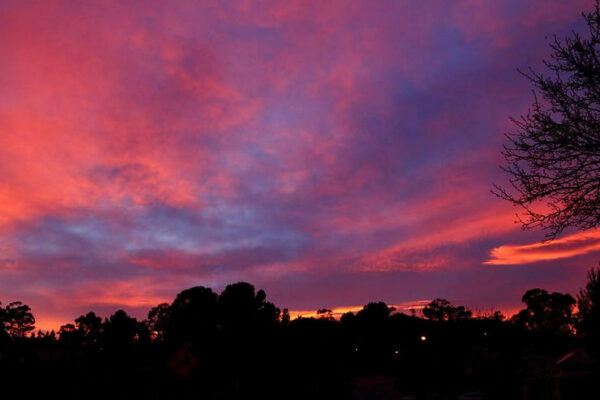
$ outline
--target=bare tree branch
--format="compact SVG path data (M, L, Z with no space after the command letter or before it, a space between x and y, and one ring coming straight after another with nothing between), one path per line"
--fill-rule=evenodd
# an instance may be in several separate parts
M529 68L527 72L520 71L534 86L534 101L526 115L511 119L515 127L515 132L506 134L507 142L503 147L502 155L507 163L501 167L509 176L509 186L495 185L491 192L519 207L517 217L523 228L541 227L547 231L546 238L553 239L568 227L589 229L600 226L600 6L597 0L594 11L582 14L588 26L588 38L575 32L561 41L556 36L550 46L552 52L549 60L543 62L550 72L546 75Z

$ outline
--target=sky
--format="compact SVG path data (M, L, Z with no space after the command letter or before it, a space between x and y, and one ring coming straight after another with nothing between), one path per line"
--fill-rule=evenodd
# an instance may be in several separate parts
M491 194L492 184L508 182L501 169L504 134L515 129L509 118L525 114L533 99L530 83L517 71L531 67L541 70L553 36L585 28L580 12L593 9L593 1L241 1L114 1L5 1L0 3L0 302L21 301L31 306L39 328L53 329L92 309L103 317L121 308L141 319L159 302L170 302L180 290L201 284L220 292L227 284L245 280L266 291L269 300L290 310L351 309L375 300L398 305L420 305L439 296L481 312L496 309L514 313L525 290L537 287L574 294L586 283L586 271L600 260L600 231L566 232L558 241L541 243L544 231L523 231L515 221L515 208Z

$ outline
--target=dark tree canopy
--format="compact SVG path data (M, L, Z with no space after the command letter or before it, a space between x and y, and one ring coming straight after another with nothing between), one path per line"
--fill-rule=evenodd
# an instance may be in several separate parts
M583 13L588 29L585 35L574 32L563 40L555 37L550 46L552 51L550 60L543 62L550 72L546 74L530 69L524 74L534 87L535 100L527 114L512 120L517 128L515 132L507 134L508 143L504 147L503 156L507 164L501 168L510 176L510 188L496 185L493 193L519 207L518 218L524 228L539 227L547 230L547 237L554 238L568 227L587 229L599 226L600 222L600 9L597 1L593 12Z
M585 288L581 289L577 297L577 302L579 313L579 330L587 340L588 344L595 353L600 353L600 268L592 268L588 273L588 281Z
M17 337L23 337L35 328L35 319L29 306L21 303L19 300L8 304L4 309L0 310L0 322L2 322L4 329L10 336Z
M70 323L66 323L60 327L58 334L59 334L59 338L61 342L70 344L77 345L83 342L83 337L82 332L77 329L74 324Z
M175 342L182 343L188 342L192 340L203 338L212 333L216 324L217 310L217 294L209 288L198 286L180 292L170 306L161 305L150 312L149 317L156 319L155 326L159 331L164 330L164 334L166 338Z
M103 324L103 331L105 343L109 348L116 349L122 349L131 345L143 335L143 325L139 323L135 318L131 317L123 310L118 310L108 318L106 318Z
M238 282L238 283L227 285L219 297L218 302L221 321L224 327L233 329L241 327L249 323L267 324L274 324L279 320L280 314L280 310L273 304L266 300L266 293L262 289L255 292L254 286L246 282Z
M78 329L82 331L86 336L93 335L97 335L101 329L102 319L93 312L89 312L85 315L82 315L75 320Z
M371 323L384 320L391 315L395 308L389 306L383 302L371 302L366 305L357 313L357 317L360 319L371 322Z
M61 342L76 345L90 345L98 343L103 328L102 319L93 312L89 312L85 315L82 315L75 319L75 324L69 323L61 326L59 332L59 337Z
M320 308L322 309L318 309L316 313L321 319L327 319L331 320L334 319L332 310L327 308Z
M163 341L165 338L165 330L168 329L171 310L169 303L162 303L157 306L152 308L149 312L147 318L145 322L153 338Z
M453 306L448 300L439 298L430 302L422 311L424 316L428 319L435 321L458 321L471 318L472 312L463 306Z
M530 330L536 332L554 334L570 334L573 329L573 310L576 303L575 299L570 295L556 292L550 293L543 289L535 288L527 291L522 298L522 302L526 304L527 308L519 312L514 318L515 322L524 326Z

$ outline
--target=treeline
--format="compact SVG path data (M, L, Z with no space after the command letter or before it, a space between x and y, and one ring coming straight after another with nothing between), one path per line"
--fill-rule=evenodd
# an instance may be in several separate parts
M551 371L546 367L568 352L582 347L591 359L598 356L600 321L600 269L592 269L588 275L588 283L576 296L537 289L527 290L522 299L526 308L508 320L499 312L475 317L465 306L455 306L443 299L432 300L422 311L422 316L401 314L382 302L369 303L356 313L346 313L337 321L329 309L319 309L317 318L290 319L289 313L268 301L265 293L244 282L229 285L219 295L207 287L196 287L181 291L171 303L163 303L151 309L146 319L140 322L121 309L103 320L92 311L62 326L58 332L33 332L35 320L28 306L16 301L0 308L0 374L13 389L26 389L30 395L60 394L61 398L142 398L146 399L185 398L239 399L256 398L361 398L359 392L373 386L389 386L390 391L420 398L453 398L466 391L475 390L489 398L523 398L524 387L542 391ZM590 374L596 374L595 364L591 362Z

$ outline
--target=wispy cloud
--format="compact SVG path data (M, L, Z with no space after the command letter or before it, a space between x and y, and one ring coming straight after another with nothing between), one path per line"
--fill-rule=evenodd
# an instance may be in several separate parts
M594 231L581 232L569 235L565 237L550 241L523 245L505 245L491 249L490 258L483 263L490 265L511 265L524 264L568 258L593 252L600 250L600 230L592 230Z

